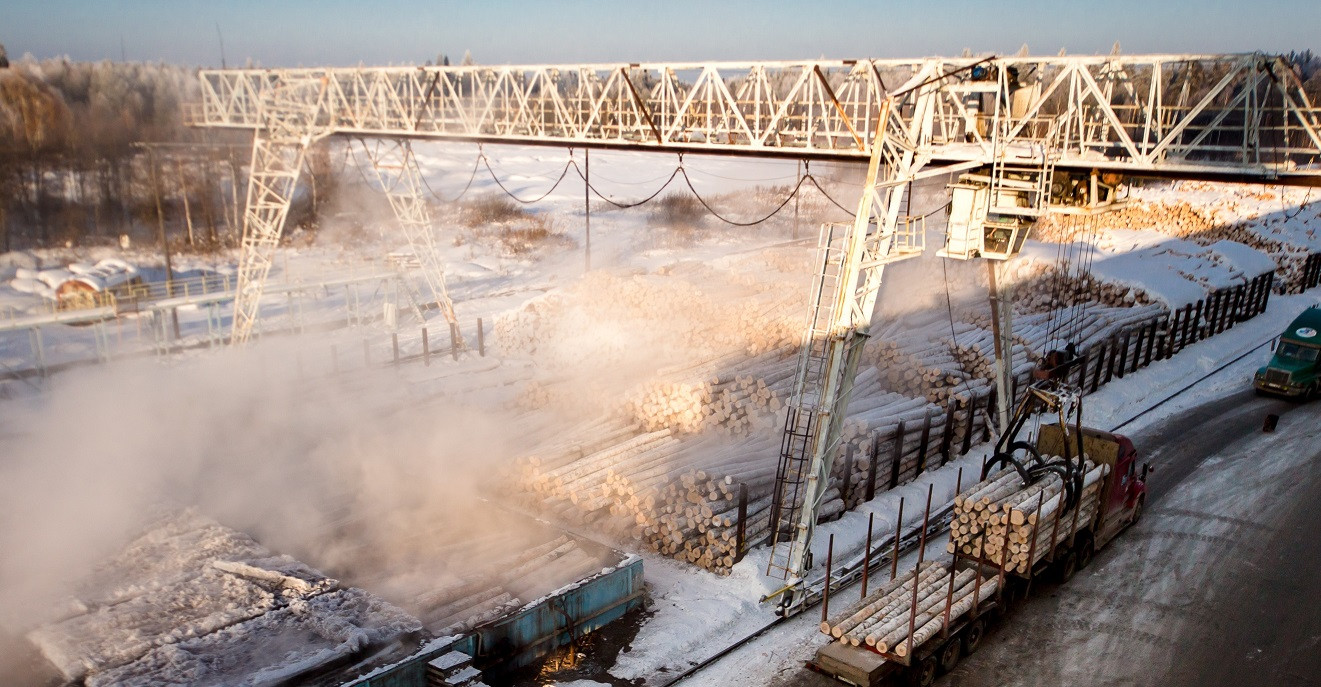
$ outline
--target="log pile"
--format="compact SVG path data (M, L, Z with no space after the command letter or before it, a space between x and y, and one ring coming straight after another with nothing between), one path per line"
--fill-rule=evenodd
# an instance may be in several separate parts
M950 552L970 556L1020 574L1027 574L1035 564L1063 541L1067 541L1077 529L1088 526L1095 518L1100 501L1099 493L1110 467L1106 464L1097 465L1087 460L1084 469L1083 489L1076 508L1066 510L1061 478L1052 472L1026 487L1017 471L1008 469L1000 471L956 497L949 547Z
M1089 301L1115 307L1151 304L1156 301L1144 290L1135 286L1106 281L1082 270L1082 265L1073 265L1066 270L1061 264L1039 260L1017 260L1007 263L1008 279L1014 283L1013 290L1014 307L1017 312L1032 313L1047 312L1070 307Z
M780 347L750 358L738 352L682 370L672 371L663 370L656 378L630 393L625 400L625 412L649 431L667 428L680 432L696 432L713 428L720 428L734 435L743 436L768 425L772 416L781 409L794 384L797 361L793 347Z
M975 604L991 598L996 594L998 580L995 576L979 577L977 569L956 570L944 564L927 562L886 584L839 615L820 624L821 632L852 646L866 645L878 652L904 657L934 636L944 627L948 609L948 621L952 623L973 609Z
M1015 372L1021 369L1017 351L1025 351L1029 359L1035 363L1052 350L1062 349L1069 343L1074 343L1082 354L1098 345L1124 333L1168 318L1168 313L1164 306L1157 304L1129 307L1113 307L1092 303L1068 311L1015 314L1011 339L1015 342ZM970 310L962 317L980 321L989 328L989 315Z
M1182 199L1153 199L1129 205L1117 211L1099 213L1090 219L1099 231L1147 229L1206 245L1225 240L1238 242L1269 255L1277 265L1275 287L1278 293L1297 293L1302 283L1305 262L1317 245L1307 221L1318 216L1308 196L1285 199L1282 193L1262 193L1260 187L1208 182L1180 182L1178 190L1215 194L1215 206L1197 205ZM1087 239L1084 233L1094 230L1092 225L1082 226L1059 217L1046 216L1034 230L1035 236L1051 242L1061 242ZM1293 221L1289 221L1280 213L1288 213Z
M590 272L570 285L531 300L519 308L499 314L492 324L491 345L501 355L533 356L542 364L550 367L579 365L589 353L594 365L608 364L637 355L638 342L627 333L644 332L648 343L659 351L682 351L708 356L716 352L739 350L755 355L798 344L802 329L803 296L796 290L787 293L775 283L719 272L671 269L652 274L619 275L607 272Z
M946 407L953 399L965 402L988 392L988 381L969 376L952 352L949 338L950 322L938 320L922 326L907 327L896 324L872 336L865 345L863 358L880 370L882 388L913 397L924 397L930 402Z
M722 466L723 476L696 469L687 470L661 493L661 508L643 529L643 538L648 547L657 552L719 574L726 574L738 559L740 484L747 484L749 493L745 519L743 523L745 547L765 538L768 532L776 463L774 455L765 451L742 463ZM836 492L833 501L840 513L843 508Z

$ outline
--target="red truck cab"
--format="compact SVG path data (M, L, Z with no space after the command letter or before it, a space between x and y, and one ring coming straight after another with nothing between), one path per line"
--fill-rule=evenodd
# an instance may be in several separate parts
M1070 547L1076 558L1076 568L1080 569L1088 564L1095 551L1105 546L1117 535L1140 518L1145 504L1146 482L1149 466L1140 463L1136 447L1128 437L1096 429L1083 427L1081 431L1082 450L1093 462L1109 464L1110 470L1102 487L1103 500L1094 521L1079 529ZM1063 455L1063 433L1058 425L1046 425L1041 427L1037 442L1038 451L1045 455ZM1074 429L1070 427L1070 454L1077 455L1078 438Z

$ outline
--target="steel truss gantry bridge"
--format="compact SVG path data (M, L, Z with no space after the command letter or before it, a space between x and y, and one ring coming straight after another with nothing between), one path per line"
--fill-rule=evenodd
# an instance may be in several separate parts
M452 317L410 140L427 140L856 161L869 169L853 223L824 226L797 379L784 432L770 569L781 571L800 600L817 506L823 496L861 345L868 331L885 264L922 254L922 232L904 212L906 191L918 178L974 171L988 182L990 211L1017 214L1028 224L1047 212L1060 172L1091 181L1093 200L1098 178L1133 176L1321 186L1321 115L1286 58L1261 54L954 58L777 62L223 70L201 71L201 101L188 111L192 125L254 130L253 156L232 340L246 342L308 146L331 135L392 139L396 145L368 151L377 171L422 265L435 273L427 282L447 314ZM947 244L946 255L975 258L966 245ZM1031 207L999 207L1029 197Z
M895 93L892 144L913 154L914 168L956 165L970 169L1010 157L1030 164L1051 153L1055 168L1149 176L1308 184L1321 184L1321 111L1309 101L1295 72L1283 58L1259 54L963 58L777 62L205 70L200 73L201 99L187 110L194 126L250 129L255 132L233 340L246 341L257 315L256 307L309 145L334 134L402 140L370 158L382 181L401 190L390 198L424 267L432 269L426 283L446 314L451 313L438 260L429 244L430 220L415 183L418 173L408 139L585 147L866 162L870 159L884 100Z

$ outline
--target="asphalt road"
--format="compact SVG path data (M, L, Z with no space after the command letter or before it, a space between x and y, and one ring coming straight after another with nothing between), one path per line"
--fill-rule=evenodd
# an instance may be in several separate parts
M982 651L966 660L939 684L975 687L1014 685L1158 685L1165 687L1321 686L1321 599L1311 586L1321 571L1321 538L1317 537L1321 513L1321 443L1291 447L1307 451L1306 458L1260 479L1252 464L1264 456L1262 425L1268 413L1281 415L1279 433L1306 431L1319 425L1321 406L1258 398L1247 391L1188 410L1135 434L1133 438L1156 471L1149 480L1148 516L1099 554L1094 565L1065 586L1046 587L997 628Z
M1321 598L1313 582L1321 577L1321 438L1292 442L1289 450L1306 452L1268 471L1255 470L1255 463L1272 454L1268 441L1321 432L1321 403L1305 405L1254 396L1249 390L1184 411L1130 435L1155 471L1149 479L1148 510L1142 522L1119 537L1067 585L1038 585L1030 598L990 632L982 648L936 684L952 687L1159 685L1165 687L1321 686ZM841 684L805 669L776 683L821 687ZM1262 422L1271 412L1281 416L1277 435L1263 435Z

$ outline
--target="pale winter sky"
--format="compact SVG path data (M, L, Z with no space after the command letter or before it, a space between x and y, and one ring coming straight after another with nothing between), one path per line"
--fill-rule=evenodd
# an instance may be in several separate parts
M386 64L420 64L444 52L456 63L467 49L481 63L530 63L891 57L959 54L965 47L977 53L1013 53L1026 42L1033 54L1055 55L1062 47L1072 54L1108 53L1117 40L1125 53L1283 51L1321 48L1321 0L927 0L760 0L524 0L470 0L463 2L432 0L0 0L0 39L13 59L29 53L41 58L65 55L77 60L121 59L220 66L220 33L229 66L242 65L248 58L263 66Z

